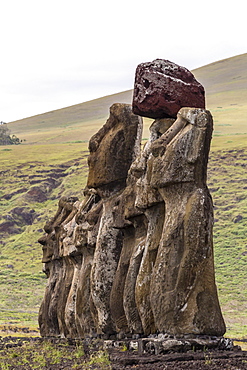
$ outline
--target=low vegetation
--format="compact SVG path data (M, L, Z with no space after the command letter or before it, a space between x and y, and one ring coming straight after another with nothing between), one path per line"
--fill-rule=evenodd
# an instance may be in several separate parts
M238 149L215 151L211 151L208 179L208 185L211 191L214 203L214 215L215 219L214 228L214 245L216 278L220 300L227 327L227 335L231 337L247 337L247 318L246 313L247 291L246 266L247 260L247 187L245 176L247 164L247 148Z
M71 345L67 342L60 341L60 344L53 343L49 341L28 340L24 343L23 340L18 339L13 342L10 341L5 347L0 350L0 370L20 369L31 370L52 369L56 370L65 369L69 370L90 369L95 369L106 370L111 369L108 353L101 349L97 351L89 351L85 353L84 348L81 344Z
M45 276L42 270L41 258L42 250L37 240L43 235L43 227L45 222L55 214L60 195L70 195L82 197L86 181L87 169L87 144L75 144L44 146L26 145L13 147L11 151L3 151L1 174L0 205L0 312L0 324L6 325L30 327L37 331L37 315L46 282Z
M21 143L20 139L15 135L11 135L10 130L7 124L1 121L0 124L0 145L13 145L13 144L17 145Z

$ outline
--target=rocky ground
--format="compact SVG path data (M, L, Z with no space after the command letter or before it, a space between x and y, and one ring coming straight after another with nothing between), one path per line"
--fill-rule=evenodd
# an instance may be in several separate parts
M140 356L137 351L129 351L124 348L103 350L99 343L93 346L64 340L45 341L40 338L20 338L6 337L0 339L0 369L3 370L9 369L24 370L42 369L46 370L97 369L116 370L131 369L142 370L153 369L172 370L174 369L211 370L223 369L228 370L238 370L247 369L247 352L241 350L237 346L231 351L194 351L183 353L168 353L164 355L144 355Z
M219 351L205 352L201 351L194 353L176 353L157 356L153 355L145 356L141 356L125 353L111 354L110 357L112 360L112 369L116 370L129 369L145 370L150 369L175 370L179 369L204 370L211 370L221 369L234 370L247 369L247 356L246 352L238 351L234 352L230 351Z

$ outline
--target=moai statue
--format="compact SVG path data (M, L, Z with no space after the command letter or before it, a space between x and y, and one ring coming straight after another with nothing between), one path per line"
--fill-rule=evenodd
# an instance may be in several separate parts
M46 224L44 228L47 234L38 240L42 244L43 254L44 271L48 277L48 281L44 296L39 313L39 318L40 332L42 336L52 336L67 335L67 330L64 321L65 306L71 285L72 268L68 268L68 265L63 257L63 251L61 248L61 242L62 234L64 233L63 224L67 224L73 217L76 211L74 204L78 199L74 197L62 197L59 202L58 210L53 218L48 222Z
M145 212L151 232L147 239L154 239L153 258L149 260L144 253L136 283L136 299L145 332L179 334L192 334L223 335L225 331L225 326L220 309L215 282L212 230L213 224L213 212L212 201L206 183L208 155L213 127L211 114L205 110L205 95L204 88L187 69L167 60L157 59L152 62L142 63L137 67L133 99L133 112L142 116L155 118L154 127L163 119L176 119L170 128L166 126L159 138L151 131L145 164L136 168L141 174L136 186L141 191L137 192L136 204L145 208ZM160 222L159 235L153 226L156 226L154 208L145 207L144 202L157 191L163 200L163 210L157 218Z
M122 224L121 215L118 211L118 198L125 188L128 171L131 164L140 152L142 129L142 118L132 114L131 105L125 104L114 104L110 109L110 116L106 123L91 139L89 145L89 172L84 201L80 202L75 199L63 197L59 202L59 208L55 216L45 227L47 235L39 240L43 247L43 260L48 278L48 282L44 298L40 310L39 319L41 335L46 336L78 337L83 338L88 335L103 334L109 335L116 333L116 326L112 317L110 306L110 297L112 284L122 247L123 235L121 228L115 227L116 214Z
M146 233L142 259L141 259L138 273L136 278L135 291L135 295L136 303L141 320L143 329L143 334L148 335L156 332L155 324L151 306L150 295L150 284L159 244L163 228L165 213L165 205L162 197L157 189L151 187L150 183L152 171L152 166L153 156L151 151L152 145L155 141L159 139L161 135L165 133L175 120L170 118L156 119L150 127L150 136L141 154L131 166L131 170L135 175L137 179L136 184L136 197L135 204L138 209L143 211L146 218Z
M56 216L44 226L47 235L39 240L43 247L43 259L48 280L46 291L40 310L39 321L42 336L58 336L76 338L98 335L107 338L112 335L122 337L135 334L146 335L157 333L177 335L191 334L221 336L225 333L225 326L219 304L215 280L213 253L213 205L206 183L208 157L213 127L212 115L205 108L204 89L189 71L166 60L158 59L152 62L139 65L137 70L132 109L129 104L114 104L110 109L110 116L106 123L91 139L89 145L89 171L84 201L80 202L75 198L61 198ZM138 114L156 119L150 127L150 138L141 152L142 119Z
M153 145L151 149L153 154L151 186L158 189L165 203L165 220L151 281L150 290L151 304L158 332L165 332L176 335L183 334L200 334L222 336L225 332L225 326L219 304L215 281L212 228L213 224L213 211L212 200L206 184L208 155L213 127L213 122L210 112L199 108L182 108L178 113L177 119L168 131L161 136Z
M116 328L120 335L141 334L149 334L152 330L153 317L150 306L149 297L149 286L153 261L157 248L163 225L164 211L164 203L162 198L157 189L152 189L149 185L147 165L151 153L150 148L153 141L160 137L165 130L169 127L171 123L169 119L159 120L152 125L150 138L141 152L131 166L128 175L127 182L127 186L119 198L119 212L121 215L121 223L118 216L115 220L115 227L122 229L123 237L123 245L113 283L111 294L111 311L115 322Z
M87 187L95 189L98 195L102 200L102 211L93 260L91 275L91 296L95 309L93 314L98 333L109 335L116 332L116 325L112 316L110 300L111 300L111 291L123 244L123 234L122 229L116 227L116 217L121 220L122 216L119 206L119 198L126 186L126 181L129 168L131 164L140 152L140 148L142 131L142 118L137 116L132 113L131 106L126 104L114 104L110 109L110 116L107 122L98 133L91 138L89 146L90 151L89 162L89 171ZM113 304L112 309L116 309Z

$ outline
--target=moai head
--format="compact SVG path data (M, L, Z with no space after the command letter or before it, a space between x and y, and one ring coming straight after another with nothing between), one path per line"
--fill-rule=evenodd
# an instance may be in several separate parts
M87 187L105 190L111 193L119 190L125 187L128 171L131 164L138 154L140 150L142 127L142 118L132 114L131 105L118 103L112 105L110 109L110 116L106 123L90 140L89 145L90 154L88 159L89 169Z

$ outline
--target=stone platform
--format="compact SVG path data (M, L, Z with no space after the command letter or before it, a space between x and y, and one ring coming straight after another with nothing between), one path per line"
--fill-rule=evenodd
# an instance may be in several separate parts
M185 353L190 351L213 350L232 351L238 349L242 349L238 346L234 346L233 340L228 338L220 337L198 336L189 335L182 338L177 338L170 336L166 334L160 334L156 335L151 335L146 338L129 339L117 340L103 340L103 347L106 351L112 348L119 349L124 349L130 351L137 351L139 355L149 354L156 355L171 353L175 353L181 352Z

